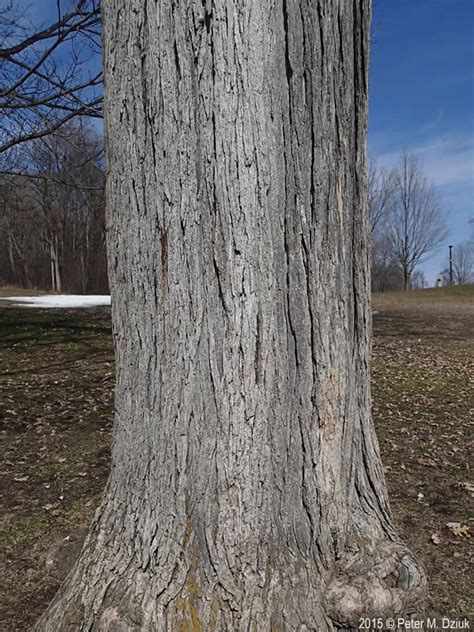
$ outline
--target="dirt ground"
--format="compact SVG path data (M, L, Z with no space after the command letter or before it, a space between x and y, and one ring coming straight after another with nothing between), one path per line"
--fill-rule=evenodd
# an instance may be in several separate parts
M0 466L3 511L1 521L0 544L1 585L0 630L10 632L27 630L51 599L79 551L84 533L96 509L108 472L113 400L113 360L109 309L41 310L0 305L0 416L3 447ZM472 441L474 354L474 287L379 295L374 297L373 391L374 413L393 510L400 534L426 564L430 578L432 608L441 615L465 616L474 611L472 595L472 509L473 483L469 463Z
M473 461L474 381L474 285L448 288L376 295L373 300L374 326L372 369L373 413L379 439L393 513L401 536L425 563L430 581L431 608L442 616L473 616L474 608L472 552L474 479L470 467ZM460 528L446 527L451 523L460 523Z

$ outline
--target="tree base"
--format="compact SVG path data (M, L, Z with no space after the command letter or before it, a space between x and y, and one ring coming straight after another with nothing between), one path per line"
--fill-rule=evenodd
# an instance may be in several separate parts
M406 616L418 611L426 593L427 584L424 572L405 547L385 540L354 556L351 552L337 565L332 575L307 571L315 563L302 559L290 566L278 564L263 577L242 574L240 585L230 586L228 577L210 577L198 572L196 563L177 562L172 578L163 591L163 576L159 568L143 570L135 567L133 560L120 563L99 559L87 545L78 563L47 611L33 629L37 632L205 632L254 632L328 632L336 630L358 630L361 618Z

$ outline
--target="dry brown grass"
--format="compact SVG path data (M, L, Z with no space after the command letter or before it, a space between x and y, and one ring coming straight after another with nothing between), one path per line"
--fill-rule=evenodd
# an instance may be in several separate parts
M83 533L93 514L107 476L112 412L113 360L108 309L72 311L17 309L0 305L0 415L4 445L1 469L4 508L0 541L2 597L0 604L0 629L10 632L27 630L51 598L78 553ZM473 499L459 483L472 482L468 452L473 408L474 296L473 287L375 295L373 370L374 413L394 514L400 533L427 566L431 582L432 607L441 614L466 615L472 611L470 553L470 538L453 535L444 525L457 521L472 527L470 508ZM430 537L437 532L441 544L435 545ZM10 288L3 295L13 294Z
M471 469L474 409L474 286L378 295L374 296L374 339L372 373L374 417L379 438L393 512L401 535L424 562L428 570L431 589L431 608L441 615L466 616L473 613L474 607L472 592L472 538L454 535L445 525L450 522L458 522L469 527L471 535L474 530L472 510L472 494L464 485L473 482ZM441 543L435 544L438 535Z
M37 296L45 294L45 292L40 290L28 289L24 289L12 286L4 286L0 288L0 297L29 296Z
M374 309L385 309L390 310L397 309L406 312L423 312L435 310L448 316L456 310L461 309L467 314L474 316L474 285L463 285L461 286L453 286L442 288L432 288L420 290L416 290L378 293L373 296L373 305Z

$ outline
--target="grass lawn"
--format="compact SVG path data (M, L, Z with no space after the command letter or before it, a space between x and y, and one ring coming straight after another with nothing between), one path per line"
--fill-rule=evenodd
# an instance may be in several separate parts
M113 359L109 309L49 310L18 308L0 304L0 412L3 446L1 465L3 511L0 538L1 589L0 629L10 632L27 630L51 599L79 551L86 528L93 515L107 477L113 404ZM473 417L474 287L384 294L374 297L373 395L374 413L395 518L401 535L423 560L430 575L432 608L441 615L466 615L473 610L469 558L472 551L468 535L455 535L445 525L452 522L472 526L469 508L472 503L472 479L468 461L470 421ZM0 296L28 294L24 291L0 290Z
M474 613L472 562L473 502L474 482L470 468L472 461L474 406L474 286L455 287L374 295L374 333L372 367L373 413L379 439L393 513L401 536L426 564L430 582L432 608L441 615L466 616ZM471 528L466 535L454 535L445 524L458 522Z

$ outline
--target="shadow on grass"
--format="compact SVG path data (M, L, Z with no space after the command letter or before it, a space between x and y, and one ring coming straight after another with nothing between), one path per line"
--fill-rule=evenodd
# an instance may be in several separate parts
M407 313L403 312L393 312L385 313L381 311L373 316L373 322L374 332L379 336L387 338L412 337L435 341L462 341L472 338L474 326L473 322L467 318L465 320L455 319L455 320L444 317L436 316L432 316L428 318L424 315L419 316L411 314L407 318Z
M35 310L34 314L31 310L19 309L7 308L0 310L0 341L8 342L9 346L12 342L36 341L38 334L47 335L49 345L55 342L56 337L60 337L59 342L77 341L76 333L88 333L94 336L111 335L110 312L106 307L103 311L95 310L89 313L88 323L85 316L75 311L68 311L60 318L51 310ZM102 324L104 320L109 324ZM52 334L54 338L50 339Z
M58 318L58 313L51 310L31 310L7 308L0 310L0 348L8 352L23 351L23 358L28 358L28 352L31 348L31 357L29 362L19 365L10 363L10 369L0 373L2 377L26 374L34 374L46 371L68 369L72 363L90 358L97 364L105 363L106 357L102 361L101 356L105 356L110 359L112 344L111 335L110 312L107 308L90 310L85 314L76 310L65 310ZM61 350L64 359L57 363L57 354L53 354L53 349Z

